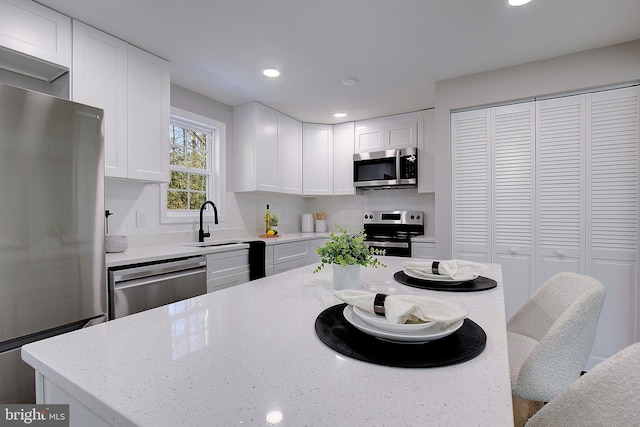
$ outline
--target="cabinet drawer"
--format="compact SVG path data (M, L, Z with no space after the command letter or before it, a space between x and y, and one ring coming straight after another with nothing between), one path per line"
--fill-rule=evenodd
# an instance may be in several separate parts
M304 266L308 265L308 258L300 258L302 259L297 259L273 265L273 273L276 274L295 269Z
M219 290L238 285L249 281L249 272L240 272L232 274L207 280L207 291L208 293Z
M305 259L305 263L308 262L309 252L309 242L305 240L305 241L274 245L273 251L273 261L274 265L300 259Z
M208 281L215 278L231 275L237 273L244 273L249 271L249 261L248 250L244 249L240 250L210 254L206 255L207 261L207 277Z

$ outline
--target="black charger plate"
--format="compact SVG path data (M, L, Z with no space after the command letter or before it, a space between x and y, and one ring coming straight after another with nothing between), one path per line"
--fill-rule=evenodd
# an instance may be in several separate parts
M486 344L486 333L482 328L470 319L465 319L462 327L452 334L441 339L422 344L406 343L399 343L378 339L355 328L344 317L342 313L347 304L339 304L328 308L319 314L315 322L315 328L318 338L329 347L341 354L352 358L371 363L388 366L408 368L425 368L452 365L468 361L482 353Z
M475 279L468 281L448 282L414 278L407 275L403 271L399 271L394 274L394 279L400 283L409 286L423 289L441 291L466 292L470 292L486 290L494 288L498 285L495 280L483 276L479 276Z

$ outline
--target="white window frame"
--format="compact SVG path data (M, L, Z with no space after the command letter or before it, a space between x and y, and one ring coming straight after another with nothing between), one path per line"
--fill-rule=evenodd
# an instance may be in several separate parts
M211 200L217 206L219 222L224 222L226 218L225 211L226 175L226 123L174 107L171 107L171 122L175 120L187 124L191 123L196 128L212 131L213 139L209 154L213 158L207 158L210 169L210 180L209 185ZM160 185L160 219L163 224L191 223L199 225L199 211L172 211L167 209L167 194L168 184L164 183ZM208 223L210 215L206 215Z

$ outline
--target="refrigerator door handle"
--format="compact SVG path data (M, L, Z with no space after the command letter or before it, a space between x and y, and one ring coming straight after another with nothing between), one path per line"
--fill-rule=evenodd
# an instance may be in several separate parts
M39 340L48 338L65 333L81 329L88 326L98 323L103 323L106 319L106 315L100 315L91 318L85 319L57 327L31 334L0 342L0 354L16 349L22 346Z

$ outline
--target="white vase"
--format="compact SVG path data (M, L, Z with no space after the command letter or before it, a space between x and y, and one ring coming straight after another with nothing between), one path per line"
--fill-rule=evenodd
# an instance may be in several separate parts
M343 266L339 264L332 264L333 268L333 274L334 288L335 290L352 289L358 289L360 286L360 265L358 264Z

